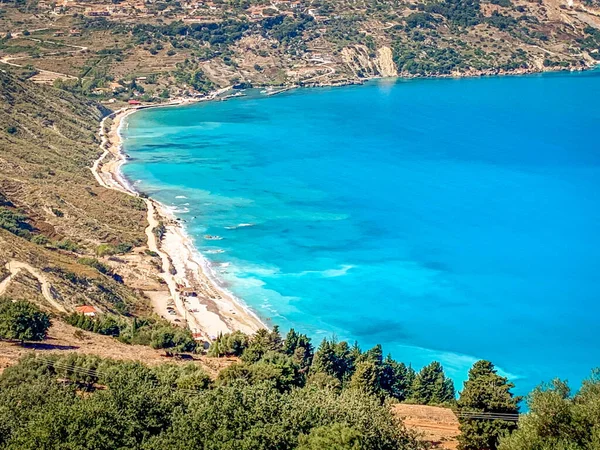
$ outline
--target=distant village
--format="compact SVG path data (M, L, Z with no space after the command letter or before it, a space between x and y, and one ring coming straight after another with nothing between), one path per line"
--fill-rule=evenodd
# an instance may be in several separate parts
M293 15L296 11L314 15L313 11L308 3L298 0L275 0L265 5L252 5L245 9L236 9L230 4L217 1L187 0L172 2L166 2L154 0L127 0L108 4L104 2L95 1L65 0L53 1L41 0L38 5L41 9L49 9L53 15L67 15L80 14L90 17L109 17L113 19L146 19L161 18L182 20L189 23L198 22L218 22L224 19L224 13L230 13L240 19L242 14L248 21L259 21L269 17L280 15ZM71 30L71 35L77 35L80 30ZM65 32L58 31L57 35L65 35Z

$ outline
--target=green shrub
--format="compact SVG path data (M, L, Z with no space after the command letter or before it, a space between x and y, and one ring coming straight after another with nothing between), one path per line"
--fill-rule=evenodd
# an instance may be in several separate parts
M132 250L134 244L128 243L120 243L115 246L108 244L100 244L96 249L96 253L98 257L127 253Z
M47 237L46 239L46 236L40 234L36 234L38 235L34 235L31 239L31 242L38 245L44 245L48 244L49 241Z
M113 273L111 268L107 265L101 262L94 258L86 257L77 259L79 263L85 265L92 267L98 271L104 274L110 275Z
M156 349L172 349L183 352L193 352L196 348L196 343L193 338L190 331L187 329L171 326L164 326L157 329L152 332L150 346Z
M5 339L11 339L23 341L40 341L46 338L47 331L50 326L50 319L48 315L42 312L34 305L25 301L20 301L14 302L9 299L4 299L0 301L0 338Z
M119 243L115 248L116 253L121 254L127 253L131 251L133 247L133 245L129 243Z
M511 1L512 0L490 0L491 3L503 7L508 8L512 6L513 5Z
M116 251L115 247L109 244L100 244L96 249L96 255L100 257L109 255L113 255L117 252Z
M56 243L56 247L60 249L69 251L74 252L78 252L79 248L76 243L66 238L65 238L60 241Z
M209 355L214 357L229 356L241 356L249 344L249 337L240 331L236 331L232 333L221 334L217 338L211 345L209 351Z
M0 227L18 236L28 239L30 238L33 227L27 223L28 216L8 208L0 206Z

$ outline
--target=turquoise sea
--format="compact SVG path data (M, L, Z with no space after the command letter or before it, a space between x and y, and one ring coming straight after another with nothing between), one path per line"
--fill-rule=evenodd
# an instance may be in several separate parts
M379 80L360 86L298 90L271 97L257 95L221 102L145 110L130 117L124 131L125 150L131 157L123 172L138 189L175 208L197 246L231 290L269 323L306 332L318 343L324 336L359 342L364 349L380 342L394 357L418 368L434 359L441 361L460 389L472 362L483 357L492 361L514 380L520 393L556 376L578 384L600 360L600 72L469 79ZM223 240L205 240L204 235L219 235Z

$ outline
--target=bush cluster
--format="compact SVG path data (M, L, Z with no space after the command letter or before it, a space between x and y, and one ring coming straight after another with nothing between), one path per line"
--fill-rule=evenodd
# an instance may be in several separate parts
M190 331L184 328L173 326L168 321L145 318L135 318L131 320L124 318L118 318L107 314L96 317L90 317L77 313L73 313L65 318L66 322L84 330L114 337L127 344L146 345L156 349L170 349L183 352L192 352L196 350L197 345Z
M178 366L167 364L150 368L138 363L112 361L96 357L73 354L67 357L27 357L18 365L5 370L0 377L0 449L70 448L104 450L131 448L146 450L193 450L198 449L223 450L239 449L290 450L294 449L419 450L426 447L416 440L378 399L356 390L339 391L313 385L282 392L268 379L252 384L242 381L225 385L215 385L199 367L192 364Z

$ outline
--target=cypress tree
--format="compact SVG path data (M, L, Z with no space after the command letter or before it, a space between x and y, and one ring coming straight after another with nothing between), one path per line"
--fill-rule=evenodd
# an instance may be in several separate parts
M333 344L326 339L323 339L313 358L313 363L311 369L312 373L324 373L333 376L337 378L336 365L336 356Z

